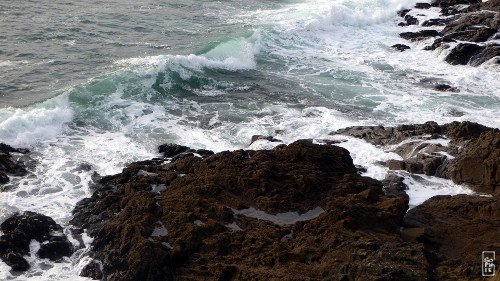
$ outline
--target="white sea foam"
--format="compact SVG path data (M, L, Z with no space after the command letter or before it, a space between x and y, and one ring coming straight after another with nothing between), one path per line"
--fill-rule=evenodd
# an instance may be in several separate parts
M166 236L168 235L168 231L160 220L159 222L158 220L157 224L160 225L156 227L153 231L151 235L153 237Z
M254 218L272 222L273 223L278 225L282 225L293 224L299 221L305 221L313 219L320 215L325 211L321 207L317 207L307 212L302 214L298 214L298 212L293 212L279 213L275 215L272 215L260 210L251 207L247 209L238 210L230 208L235 215L241 215Z
M0 116L0 141L19 147L28 147L42 141L53 140L64 132L65 124L73 119L73 112L66 98L55 98L42 103L25 108L10 108L2 109Z
M225 226L234 231L242 231L241 227L240 227L235 223L237 222L233 222L230 224L226 224Z
M355 165L359 165L366 168L368 170L362 174L366 176L379 180L383 180L387 174L388 168L378 164L378 162L390 160L391 159L402 160L401 156L398 155L392 152L387 152L382 149L368 143L362 140L351 137L343 136L333 136L332 139L337 140L347 140L336 145L348 149Z
M260 37L259 32L255 32L250 38L236 38L220 44L203 54L199 55L191 54L187 55L163 55L140 58L134 58L118 60L116 63L124 66L143 67L147 66L156 68L158 67L171 69L179 72L184 79L190 78L190 71L186 72L186 68L192 71L201 71L205 68L214 69L223 69L233 71L254 69L256 67L255 56L260 50Z
M409 204L411 209L412 208L422 203L432 197L438 195L446 195L469 194L473 194L474 192L468 188L462 185L458 185L449 180L423 175L411 175L402 171L400 174L404 176L404 182L408 187L407 193L410 199Z

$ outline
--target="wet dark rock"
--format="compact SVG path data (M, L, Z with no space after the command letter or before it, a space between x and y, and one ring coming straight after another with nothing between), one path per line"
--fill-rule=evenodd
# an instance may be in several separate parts
M466 183L477 192L492 194L498 196L500 195L500 130L487 129L476 138L470 138L460 154L452 160L446 162L439 170L439 175L452 180L457 183Z
M400 160L395 160L391 159L386 162L386 166L391 170L405 170L405 162Z
M444 131L444 127L439 126L436 122L430 121L423 124L407 125L401 125L396 128L379 126L357 126L349 127L330 133L330 135L347 135L362 139L375 145L384 145L397 144L406 139L413 137L425 135L442 134Z
M161 154L162 152L164 157L169 158L173 157L181 153L185 152L191 148L185 146L174 144L169 144L171 143L168 144L164 144L159 146L159 151Z
M386 166L393 170L403 170L413 173L424 173L431 176L437 176L450 179L459 184L464 183L470 186L474 191L497 195L500 191L500 133L498 129L491 128L472 122L454 122L440 126L434 122L427 122L423 124L411 125L402 125L395 128L386 128L379 126L351 127L332 132L333 135L340 134L356 137L376 145L397 145L392 151L403 157L404 161L394 160L386 161ZM427 142L434 139L447 139L451 141L447 147L439 144L432 144ZM448 159L447 154L454 156L454 159Z
M2 260L8 265L15 271L25 271L29 269L30 268L29 264L23 256L24 255L8 250L10 251L2 251L1 256Z
M459 89L446 84L438 84L433 88L439 91L446 92L459 92Z
M402 44L396 44L392 46L392 48L401 52L405 51L406 50L410 49L410 47L406 45Z
M431 2L431 6L436 7L446 8L452 6L462 4L466 4L464 5L475 3L479 3L482 1L478 0L432 0Z
M411 9L403 9L397 12L397 13L400 17L404 17L407 13L411 11Z
M490 128L486 126L473 122L460 122L456 121L451 123L444 125L446 134L447 137L453 140L473 140L479 138L483 133L491 131L495 131L495 129Z
M251 144L258 140L266 140L270 142L282 142L282 141L271 136L255 135L253 135L251 139L250 145Z
M5 173L0 171L0 184L4 184L9 182L10 179L9 178Z
M435 39L432 45L431 46L427 46L423 49L428 50L434 50L438 48L447 49L451 46L445 43L456 42L455 40L441 37L436 39Z
M472 57L470 61L470 65L473 66L478 66L486 62L495 58L497 58L496 62L493 63L499 65L500 65L500 61L498 60L500 57L500 45L498 44L489 44L485 46L485 47L482 51Z
M485 47L476 44L466 43L460 43L446 56L445 61L451 64L456 65L464 65L468 64L472 57L479 54L479 53L485 49Z
M476 30L480 27L485 27L495 29L499 29L499 23L497 18L497 14L493 12L482 12L480 13L472 13L458 16L448 22L446 26L443 30L443 35L452 34L458 32L472 30Z
M422 31L414 32L406 32L400 33L400 37L407 40L421 40L430 37L434 37L439 36L439 32L435 30L420 30Z
M463 31L459 31L457 32L444 34L444 38L449 41L454 40L466 41L473 42L484 42L488 40L488 39L498 32L498 30L493 28L485 27L475 27Z
M490 42L499 36L500 32L500 0L493 0L482 3L480 0L437 0L432 2L431 6L438 6L442 8L441 12L443 16L450 16L447 18L439 18L427 20L421 24L426 27L428 26L445 25L445 27L439 34L431 35L435 37L442 36L434 40L432 45L424 47L424 50L448 49L454 47L444 60L453 65L465 65L478 66L488 61L492 64L500 65L500 46L496 41L484 46L473 43ZM420 40L430 36L419 36L418 32L406 32L401 34L401 37L410 40ZM409 15L405 15L405 20L409 20L414 24L418 24L418 20ZM446 43L457 42L461 42L455 46ZM460 4L471 5L467 7L456 6Z
M393 173L388 173L385 178L382 182L384 187L384 191L387 196L401 197L408 201L409 201L409 198L405 191L409 188L408 187L404 182L404 178L397 175Z
M82 163L76 167L75 170L76 171L90 171L92 170L92 166L88 163Z
M32 212L25 212L22 214L16 214L6 220L0 225L0 230L4 233L0 238L0 257L7 265L11 266L13 270L25 270L30 267L22 256L29 255L29 247L31 240L36 240L42 244L37 254L40 258L47 258L51 260L56 261L60 259L64 256L69 256L72 252L72 246L66 237L62 232L62 227L49 217Z
M59 259L64 256L70 256L72 252L72 246L67 239L56 239L59 241L50 241L41 245L39 250L37 253L38 257L42 258L43 259L49 259L53 261L55 261Z
M425 175L430 176L435 176L438 169L439 169L446 159L446 156L444 156L439 154L435 154L435 155L423 153L419 153L416 158L417 162L422 164L422 171Z
M437 18L433 19L431 19L427 20L422 23L422 26L426 27L435 26L442 26L447 24L445 23L449 22L445 19Z
M419 22L417 18L407 14L407 15L404 16L405 22L406 20L407 25L418 25Z
M14 154L25 154L30 152L26 149L17 149L5 144L0 143L0 184L4 184L9 182L9 178L8 175L13 176L24 176L28 174L25 163L20 158L22 157L15 157Z
M381 182L359 176L346 150L332 145L316 145L309 141L299 141L289 145L266 151L239 151L219 153L204 159L196 157L184 158L168 164L152 161L132 164L121 173L100 182L103 187L77 205L73 222L80 227L88 228L88 233L94 237L92 257L103 264L103 280L121 280L224 279L236 277L251 279L321 279L325 276L340 278L346 274L365 279L382 278L389 275L402 279L425 278L427 265L422 246L401 244L398 230L408 206L406 196L385 195ZM241 215L236 216L233 211L252 207L270 214L296 211L301 214L319 207L325 210L317 218L282 225ZM84 275L99 278L99 266L95 263L88 266ZM144 188L153 184L164 184L168 187L157 195ZM153 172L158 176L134 178L138 170ZM397 244L398 251L394 251L396 246L387 247L388 242ZM230 228L230 224L237 225L237 230ZM172 173L184 176L171 177Z
M266 280L270 279L291 280L327 279L342 280L415 280L469 279L477 266L469 262L479 249L497 249L493 230L498 228L498 197L436 197L413 209L405 216L408 206L407 188L402 177L391 171L382 182L360 176L347 150L331 145L320 145L304 140L288 145L282 144L271 150L222 152L204 158L196 157L179 158L168 163L160 159L132 163L119 174L102 178L93 196L77 203L72 222L94 238L90 255L94 260L82 270L82 275L105 280L190 280L199 279L218 280L243 279ZM444 124L428 123L387 128L380 126L347 128L336 132L359 137L378 145L393 145L405 160L387 164L415 172L431 174L449 159L441 152L455 155L458 160L463 153L473 152L474 147L483 151L485 166L498 167L496 151L489 148L496 145L496 138L488 135L498 131L470 122ZM323 210L317 216L301 221L273 222L261 217L257 219L242 213L253 208L271 215L289 212L306 213L319 207ZM450 145L455 151L438 143L447 136L451 140ZM166 186L158 192L151 192L153 186ZM486 216L495 220L491 226ZM457 242L456 252L451 248Z
M427 9L431 8L431 4L429 3L416 3L415 6L416 9Z
M214 154L213 152L209 150L201 149L196 150L185 146L174 144L169 144L164 144L159 146L159 153L163 153L163 157L168 158L172 158L172 161L176 161L178 159L189 157L194 157L196 153L197 154L203 158Z
M101 272L101 267L98 262L92 261L84 267L81 272L81 276L86 277L88 277L96 280L100 280L104 277L102 271Z

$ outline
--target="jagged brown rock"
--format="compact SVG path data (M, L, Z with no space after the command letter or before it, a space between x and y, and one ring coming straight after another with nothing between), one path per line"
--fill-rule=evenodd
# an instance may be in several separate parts
M472 187L476 191L500 196L500 130L490 130L482 132L478 137L467 142L461 153L456 158L446 162L440 170L439 175L443 177L452 179L455 183L466 183Z
M386 165L392 170L405 170L412 173L424 173L428 175L434 175L453 180L456 183L464 183L470 186L474 191L492 194L498 194L500 189L500 133L498 129L491 128L472 122L454 122L440 126L434 122L427 122L423 124L409 125L402 125L395 128L387 128L380 126L349 127L331 133L347 135L363 139L370 143L383 146L390 145L398 145L392 150L403 157L404 161L387 161ZM451 142L447 148L441 145L428 143L433 139L447 139ZM444 153L447 153L455 157L451 160Z
M484 228L479 221L498 208L497 198L469 197L437 197L412 210L405 218L409 198L404 192L406 187L402 178L390 173L382 183L359 175L346 150L332 145L316 145L309 141L299 141L289 145L281 145L270 151L244 151L224 152L202 158L189 155L166 164L163 158L130 164L121 174L102 178L92 198L82 200L75 209L72 223L87 230L94 239L91 256L95 259L81 272L86 276L108 280L246 280L251 279L310 280L317 279L340 280L417 280L451 278L478 280L480 275L474 273L478 265L470 264L476 253L471 250L474 246L495 249L497 244L488 241L491 237L472 230L473 225L483 227L478 229L494 229L498 222ZM448 124L441 126L432 121L425 124L400 126L396 128L370 127L343 130L366 138L375 143L388 144L424 135L440 137L446 134L457 143L473 142L480 136L490 133L492 129L470 122ZM319 207L322 212L303 220L283 221L269 221L273 214L282 214L292 211L304 214ZM451 253L451 242L442 237L450 234L465 243L453 244L458 255ZM259 219L241 213L249 210L261 211ZM439 151L440 146L426 146L427 151ZM468 230L459 234L462 225L466 225ZM466 239L472 235L477 235L478 239ZM446 273L452 264L455 268ZM462 218L453 221L458 214ZM104 267L101 273L99 262Z
M76 208L73 223L89 229L89 235L94 236L93 257L104 264L104 280L128 280L246 279L329 279L354 278L371 279L387 277L414 280L425 278L428 265L422 246L402 242L398 232L408 205L408 198L403 192L384 195L382 182L359 176L346 149L328 145L316 145L308 141L300 141L271 151L240 151L219 153L205 158L186 157L169 164L163 164L163 160L144 161L130 165L121 174L103 178L92 198L83 200ZM272 214L294 211L302 214L321 206L323 212L317 217L288 224L278 225L272 222L234 214L234 210L246 209L250 207ZM101 273L93 262L85 272L93 277ZM160 184L166 185L160 192L153 191ZM401 257L402 262L393 257Z
M410 210L405 217L403 235L407 241L415 241L422 242L425 246L426 254L436 260L429 279L440 280L481 280L481 251L500 251L500 242L498 238L500 227L500 197L491 198L476 196L456 195L458 196L437 196Z

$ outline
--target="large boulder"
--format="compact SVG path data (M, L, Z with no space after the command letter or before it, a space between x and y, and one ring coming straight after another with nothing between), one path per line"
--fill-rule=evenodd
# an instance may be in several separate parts
M91 257L98 261L89 264L82 273L87 276L109 280L139 280L206 279L229 280L236 277L242 279L359 279L370 280L384 278L416 280L425 279L429 265L422 245L402 243L398 230L408 207L408 199L404 192L396 191L386 195L381 182L359 176L347 150L331 145L316 145L309 141L299 141L287 146L281 144L275 150L222 152L208 157L184 157L167 164L164 160L152 160L133 163L117 175L102 178L93 196L80 202L75 209L73 223L88 230L89 235L94 237ZM103 271L96 265L102 263Z
M500 251L500 242L498 238L500 227L500 199L476 196L456 195L458 196L437 196L410 210L405 217L404 222L403 236L406 241L415 241L422 242L425 246L426 252L435 262L434 266L429 279L436 280L481 280L481 255L482 251Z
M452 49L450 53L446 56L445 61L451 64L456 65L466 65L470 62L472 57L477 55L483 51L485 47L476 44L466 43L460 43Z
M500 130L489 130L481 133L478 138L473 139L466 143L459 155L453 159L447 162L440 168L439 175L443 177L452 179L455 183L465 183L472 187L475 191L500 196Z

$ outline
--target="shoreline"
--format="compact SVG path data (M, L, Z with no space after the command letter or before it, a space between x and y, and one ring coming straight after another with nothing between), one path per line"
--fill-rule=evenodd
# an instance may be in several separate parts
M218 152L168 143L158 146L159 157L130 163L118 174L102 176L94 172L91 179L91 197L77 202L69 225L63 227L47 216L29 211L12 215L0 224L0 257L16 275L28 270L33 257L58 262L77 256L80 276L103 280L198 280L205 279L228 280L258 279L289 280L425 280L458 279L481 280L481 251L500 251L500 243L497 238L500 227L500 128L491 128L469 121L440 124L431 121L421 124L407 124L394 127L374 126L347 127L330 133L326 139L300 140L285 145L278 136L254 135L247 149ZM431 3L417 3L414 8L401 10L399 14L405 21L400 26L418 26L417 30L401 33L400 37L421 48L446 54L446 61L451 64L478 66L483 64L500 65L500 0L464 5L463 0L436 0ZM377 167L388 170L383 180L367 177L367 167L357 165L348 149L341 147L348 137L363 141L400 158L377 161ZM36 166L27 149L14 148L1 143L0 192L5 191L10 176L27 177ZM417 190L409 190L408 185L413 181L430 188L435 182L428 179L448 181L471 188L470 194L431 196L414 205L410 199L419 195ZM455 93L461 90L446 84L437 84L435 90ZM420 12L440 7L439 17L429 17ZM93 171L90 164L83 162L75 169L88 172ZM397 43L393 48L402 52L412 47Z
M305 278L362 279L392 278L408 280L454 278L482 279L476 273L480 270L475 249L500 251L500 244L495 241L495 230L500 227L499 169L500 165L500 130L469 122L456 122L439 126L433 122L422 124L385 128L381 126L349 127L332 133L359 138L376 145L390 147L405 160L380 163L390 168L385 180L379 181L361 175L363 167L355 167L348 151L337 146L338 140L316 144L307 139L286 145L271 137L256 136L252 139L257 142L273 142L274 148L269 150L240 150L216 153L205 150L195 150L175 144L166 144L159 147L162 157L130 164L119 174L94 178L93 195L79 202L73 212L71 236L80 242L80 247L71 247L65 235L19 238L23 225L36 226L36 221L52 219L29 212L12 217L2 223L1 258L17 270L25 270L27 265L15 243L29 243L32 238L45 245L44 251L58 253L50 259L55 261L77 250L90 261L81 271L82 276L106 280L157 280L213 278L227 280L234 278ZM414 175L438 176L467 184L476 191L489 197L474 195L436 196L409 210L407 188L396 170L403 170ZM91 251L83 249L85 237L92 237ZM52 221L52 229L61 228ZM444 139L448 139L447 146L442 145ZM377 263L369 262L376 257Z
M414 30L400 33L401 38L423 47L423 50L432 51L445 54L444 60L448 63L454 65L470 65L475 67L485 64L493 66L495 70L500 70L500 1L496 0L489 0L488 2L461 0L434 0L430 3L416 3L415 7L402 9L397 14L404 20L397 25L404 27L414 26ZM411 47L403 44L397 44L392 47L402 52ZM444 84L445 88L437 89L443 91L455 91L456 89Z

